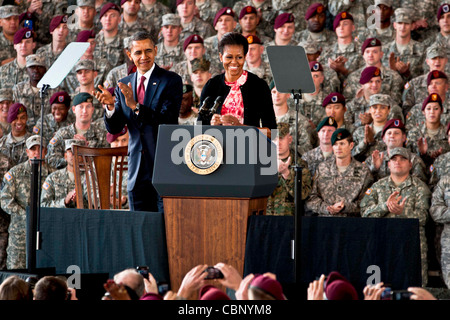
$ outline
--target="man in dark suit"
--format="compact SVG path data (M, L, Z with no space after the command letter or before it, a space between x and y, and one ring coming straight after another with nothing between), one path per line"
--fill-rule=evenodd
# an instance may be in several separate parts
M115 90L115 100L108 90L99 85L100 92L94 92L95 97L105 106L105 122L107 130L112 134L118 134L126 124L130 134L129 147L128 180L128 191L131 211L163 211L162 202L152 184L152 177L158 130L159 124L177 124L179 111L182 99L182 81L180 76L173 72L164 70L154 63L157 52L157 48L151 34L145 31L136 33L130 37L129 44L128 57L132 59L137 68L136 72L120 80Z

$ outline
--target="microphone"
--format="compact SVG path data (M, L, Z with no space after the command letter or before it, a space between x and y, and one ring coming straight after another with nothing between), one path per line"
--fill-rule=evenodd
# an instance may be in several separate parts
M208 106L210 105L210 101L213 99L209 96L205 98L200 108L199 109L198 113L202 115L207 115L208 110L207 112Z
M223 101L222 102L223 98L220 96L219 96L215 99L213 107L210 110L210 115L214 115L217 111L220 106L222 105Z

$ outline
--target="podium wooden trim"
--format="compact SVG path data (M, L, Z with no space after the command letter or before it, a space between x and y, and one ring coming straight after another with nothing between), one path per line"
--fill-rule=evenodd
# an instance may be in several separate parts
M211 198L189 197L163 197L166 235L171 291L177 291L186 273L194 267L200 264L214 265L219 262L230 264L243 274L247 231L247 220L250 215L266 215L267 197L257 198Z

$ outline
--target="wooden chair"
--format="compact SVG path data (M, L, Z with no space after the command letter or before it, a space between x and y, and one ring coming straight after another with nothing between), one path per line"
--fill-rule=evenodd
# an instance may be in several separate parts
M127 146L115 148L96 148L74 145L72 148L74 159L74 171L77 208L84 209L111 209L111 181L112 179L113 191L112 193L113 209L121 209L121 202L116 199L121 199L122 195L123 172L128 170L127 156L128 150ZM88 208L84 208L84 204L83 197L86 196L88 201ZM82 187L85 182L85 188Z

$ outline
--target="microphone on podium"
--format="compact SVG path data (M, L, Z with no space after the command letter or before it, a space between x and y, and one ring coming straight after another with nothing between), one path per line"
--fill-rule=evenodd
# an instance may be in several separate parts
M221 106L223 102L223 98L220 96L219 96L215 99L213 107L210 110L210 115L214 115L217 111L220 106Z

